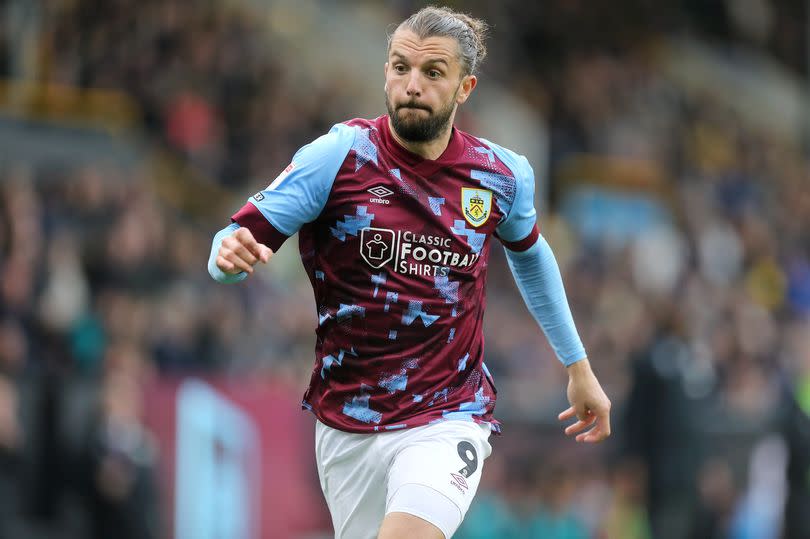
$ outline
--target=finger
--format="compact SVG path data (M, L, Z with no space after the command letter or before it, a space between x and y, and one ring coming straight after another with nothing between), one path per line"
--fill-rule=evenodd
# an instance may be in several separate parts
M602 431L604 434L604 438L606 438L610 435L612 431L610 421L610 415L609 411L610 407L608 405L608 409L603 416L600 415L598 423L601 427Z
M223 247L224 247L232 252L237 256L251 265L253 265L258 262L258 257L244 244L235 239L230 239L232 240L227 242L223 241ZM256 247L257 251L258 247Z
M593 425L596 420L596 416L592 416L589 418L584 420L580 420L573 424L569 426L565 429L565 434L570 436L571 435L582 432L584 430Z
M597 443L602 441L609 437L611 433L609 414L609 410L606 410L599 415L595 427L587 432L579 434L576 439L578 442Z
M225 249L221 250L221 256L234 265L236 269L249 273L253 272L252 266L232 251Z
M260 252L259 253L259 258L263 263L267 263L273 254L273 250L263 244L258 244Z
M574 417L576 412L574 406L572 406L567 409L559 414L558 417L559 420L564 421L570 419Z
M252 266L256 264L259 260L257 254L246 246L240 244L234 251L239 257ZM255 250L258 251L258 247L256 245Z
M228 259L234 263L236 267L240 270L250 274L253 272L253 266L240 257L234 256Z
M579 434L576 438L576 442L595 443L604 441L610 434L610 429L598 421L596 426L592 429L584 433Z
M248 228L242 227L235 232L233 236L237 241L251 252L258 258L260 254L259 244L254 237Z
M225 273L232 274L237 272L234 265L229 261L222 256L223 255L218 255L216 259L216 264L219 269Z
M258 261L261 259L262 250L261 247L264 246L251 238L251 240L242 243L241 246L248 252Z
M230 274L236 274L246 270L243 268L239 268L236 264L232 262L222 255L218 255L216 261L217 267L225 273Z

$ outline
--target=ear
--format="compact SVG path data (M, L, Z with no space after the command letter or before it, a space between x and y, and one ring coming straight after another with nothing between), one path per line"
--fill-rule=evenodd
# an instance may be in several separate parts
M466 75L462 80L460 84L460 88L457 96L456 101L459 105L463 103L467 100L477 84L477 77L473 75Z

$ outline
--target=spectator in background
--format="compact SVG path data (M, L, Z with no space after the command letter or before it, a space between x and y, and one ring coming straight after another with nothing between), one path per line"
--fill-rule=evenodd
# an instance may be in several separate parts
M609 506L604 517L604 522L602 528L605 539L652 539L645 502L645 471L636 460L617 465L612 472L612 494Z
M662 305L659 312L663 312L658 331L649 344L633 361L632 385L625 405L626 414L623 423L625 450L622 456L642 468L646 483L646 500L652 536L658 539L684 539L690 532L697 507L697 480L702 451L700 420L704 413L705 401L696 398L690 387L697 366L694 356L685 339L685 327L678 310Z
M528 537L550 539L588 539L590 534L579 512L576 498L578 483L573 463L563 463L551 464L544 462L535 464L533 476L530 485L530 499L534 508L530 514L527 525Z
M142 392L140 376L143 366L137 351L126 345L118 344L112 358L107 358L108 370L104 376L97 418L91 425L81 452L76 480L79 490L83 495L90 519L91 538L106 539L113 537L124 539L156 539L160 536L159 501L155 480L157 458L155 442L142 423Z
M788 454L787 475L788 490L785 514L784 539L802 539L810 536L810 328L806 322L796 324L789 334L790 340L789 347L795 366L795 375L787 380L785 413L783 422L782 431L787 443Z
M20 482L19 467L21 460L21 453L23 446L22 433L18 418L18 396L17 389L5 374L0 374L0 539L13 539L12 524L19 516L20 508ZM0 350L4 349L2 344L9 344L8 340L0 337Z

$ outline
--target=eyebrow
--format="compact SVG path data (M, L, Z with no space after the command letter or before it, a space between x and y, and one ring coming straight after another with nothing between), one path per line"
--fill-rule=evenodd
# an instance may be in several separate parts
M430 58L424 63L431 64L442 63L449 67L449 63L443 58L436 57L434 58ZM392 52L390 56L398 58L402 60L408 60L408 58L402 54L398 52Z

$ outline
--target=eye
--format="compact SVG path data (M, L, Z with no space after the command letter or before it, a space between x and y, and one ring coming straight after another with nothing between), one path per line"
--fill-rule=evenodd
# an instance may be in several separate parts
M407 72L407 68L408 67L403 64L395 64L394 67L395 72L402 74L403 73Z
M433 79L441 78L442 74L442 73L436 69L432 69L428 71L428 76Z

